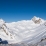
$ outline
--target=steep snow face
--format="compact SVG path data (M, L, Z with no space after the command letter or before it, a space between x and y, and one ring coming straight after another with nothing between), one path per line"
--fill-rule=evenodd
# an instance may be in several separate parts
M14 36L7 30L9 30L7 26L6 25L5 21L1 19L0 20L0 38L2 38L2 40L13 40L14 38Z
M38 41L42 38L44 38L42 36L46 34L45 31L46 33L46 25L45 20L42 19L38 17L34 17L30 20L24 20L16 22L8 23L3 22L2 26L0 23L1 27L0 25L1 29L0 27L1 34L0 32L0 38L4 39L8 41L10 43L15 43L22 42L27 43L31 43L35 41L37 42ZM2 22L1 20L0 22ZM7 38L8 39L6 39L6 38Z

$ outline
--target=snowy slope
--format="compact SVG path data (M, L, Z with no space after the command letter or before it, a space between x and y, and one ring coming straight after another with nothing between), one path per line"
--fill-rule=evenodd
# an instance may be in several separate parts
M46 38L46 21L38 17L35 17L35 16L30 20L24 20L16 22L6 23L1 19L0 20L0 38L3 38L1 39L6 40L10 43L16 43L20 42L29 43L36 43L40 41L42 38ZM35 42L35 41L36 41L37 42Z
M9 40L7 41L12 40L14 39L14 36L7 30L9 30L6 25L5 20L4 22L1 18L0 20L0 38L2 38L2 40Z

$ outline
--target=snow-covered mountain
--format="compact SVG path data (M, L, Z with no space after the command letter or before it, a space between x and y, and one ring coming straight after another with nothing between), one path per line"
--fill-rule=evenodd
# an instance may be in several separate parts
M40 41L42 41L40 40L46 38L46 20L40 19L42 18L36 17L35 16L30 20L24 20L16 22L6 23L4 20L0 19L0 38L2 38L2 40L7 40L9 44L12 43L21 43L19 42L23 43L21 42L29 44L30 43L36 43Z

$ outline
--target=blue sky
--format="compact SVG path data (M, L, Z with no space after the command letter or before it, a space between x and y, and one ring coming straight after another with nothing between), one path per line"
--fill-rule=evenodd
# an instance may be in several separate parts
M6 22L18 21L23 20L28 20L32 18L34 16L40 17L44 19L46 19L46 0L0 0L0 18L4 19Z

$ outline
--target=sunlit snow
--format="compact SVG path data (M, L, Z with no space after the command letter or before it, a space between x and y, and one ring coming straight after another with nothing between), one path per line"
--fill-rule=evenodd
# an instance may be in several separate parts
M9 44L12 43L17 43L21 42L28 43L36 43L40 41L44 36L45 34L46 36L46 22L45 24L46 21L38 17L35 17L35 16L30 20L24 20L16 22L6 23L4 20L0 19L0 38L4 39L2 40L7 40Z

